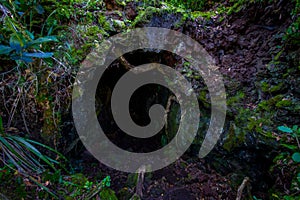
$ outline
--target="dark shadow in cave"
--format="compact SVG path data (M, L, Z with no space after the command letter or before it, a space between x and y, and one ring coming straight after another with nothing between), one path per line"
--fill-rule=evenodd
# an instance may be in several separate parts
M164 143L162 139L165 134L165 127L158 133L151 137L142 139L131 136L122 131L114 121L111 110L111 96L113 89L118 81L127 71L125 67L121 65L120 58L111 64L105 71L98 84L96 95L96 111L98 116L98 120L102 128L109 140L119 147L125 150L138 153L145 153L157 150L163 147ZM148 113L150 107L154 104L161 104L166 108L169 96L174 94L171 91L163 86L154 84L147 84L137 89L131 97L129 108L132 120L138 125L144 126L150 123L150 119ZM136 66L148 63L161 63L173 67L179 59L167 51L138 50L131 53L125 54L124 57L131 65Z

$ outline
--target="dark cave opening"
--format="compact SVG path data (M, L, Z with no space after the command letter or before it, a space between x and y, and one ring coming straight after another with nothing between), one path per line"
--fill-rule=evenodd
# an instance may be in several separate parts
M105 71L98 84L96 95L96 111L98 114L98 120L102 128L109 140L119 147L125 150L138 153L145 153L154 151L160 149L165 145L165 141L162 141L165 134L165 128L161 129L158 133L151 137L147 138L139 138L131 136L120 129L116 123L112 114L111 107L111 97L113 89L118 81L128 70L121 64L120 59L118 59L111 64ZM137 89L132 95L130 99L129 106L130 116L136 125L145 126L150 123L149 110L154 104L161 104L165 109L168 102L168 98L172 95L174 95L170 90L163 86L155 84L146 84ZM137 51L130 53L124 55L125 59L134 66L150 63L161 63L172 67L178 59L170 53L166 51L137 50ZM174 101L174 105L178 104L178 102Z

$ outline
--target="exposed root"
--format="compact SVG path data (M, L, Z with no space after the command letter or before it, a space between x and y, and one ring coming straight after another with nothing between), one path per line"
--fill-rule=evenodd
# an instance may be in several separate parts
M250 187L249 183L250 185L249 180L250 180L249 177L245 177L242 183L239 187L237 193L237 195L236 200L241 200L244 188L247 186L248 190L248 194L250 194Z
M144 165L142 166L138 169L138 176L136 190L136 194L140 197L144 196L143 195L144 176L145 174L146 168Z

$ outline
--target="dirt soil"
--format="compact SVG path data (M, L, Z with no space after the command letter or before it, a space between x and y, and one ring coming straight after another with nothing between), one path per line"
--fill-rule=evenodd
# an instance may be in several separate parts
M192 159L187 157L178 160L174 163L167 167L152 173L146 173L143 181L142 182L143 187L142 194L142 199L148 200L152 200L156 199L161 200L179 200L186 199L190 200L203 199L222 199L227 200L235 199L236 191L233 190L228 179L220 175L214 170L210 168L209 164L202 160L196 158ZM85 155L82 163L83 173L88 174L92 179L101 169L102 174L108 174L111 176L112 184L111 188L116 191L119 199L127 199L133 195L136 191L136 182L131 180L134 175L114 170L99 163L91 157ZM124 196L124 190L128 192ZM98 163L93 165L92 163Z

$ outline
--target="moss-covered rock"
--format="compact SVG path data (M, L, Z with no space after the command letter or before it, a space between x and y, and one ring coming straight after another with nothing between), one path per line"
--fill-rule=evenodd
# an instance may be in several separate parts
M148 7L144 10L140 10L137 16L133 22L132 21L132 26L135 27L137 27L147 23L151 20L152 16L156 13L159 13L161 10L158 8L152 7Z

